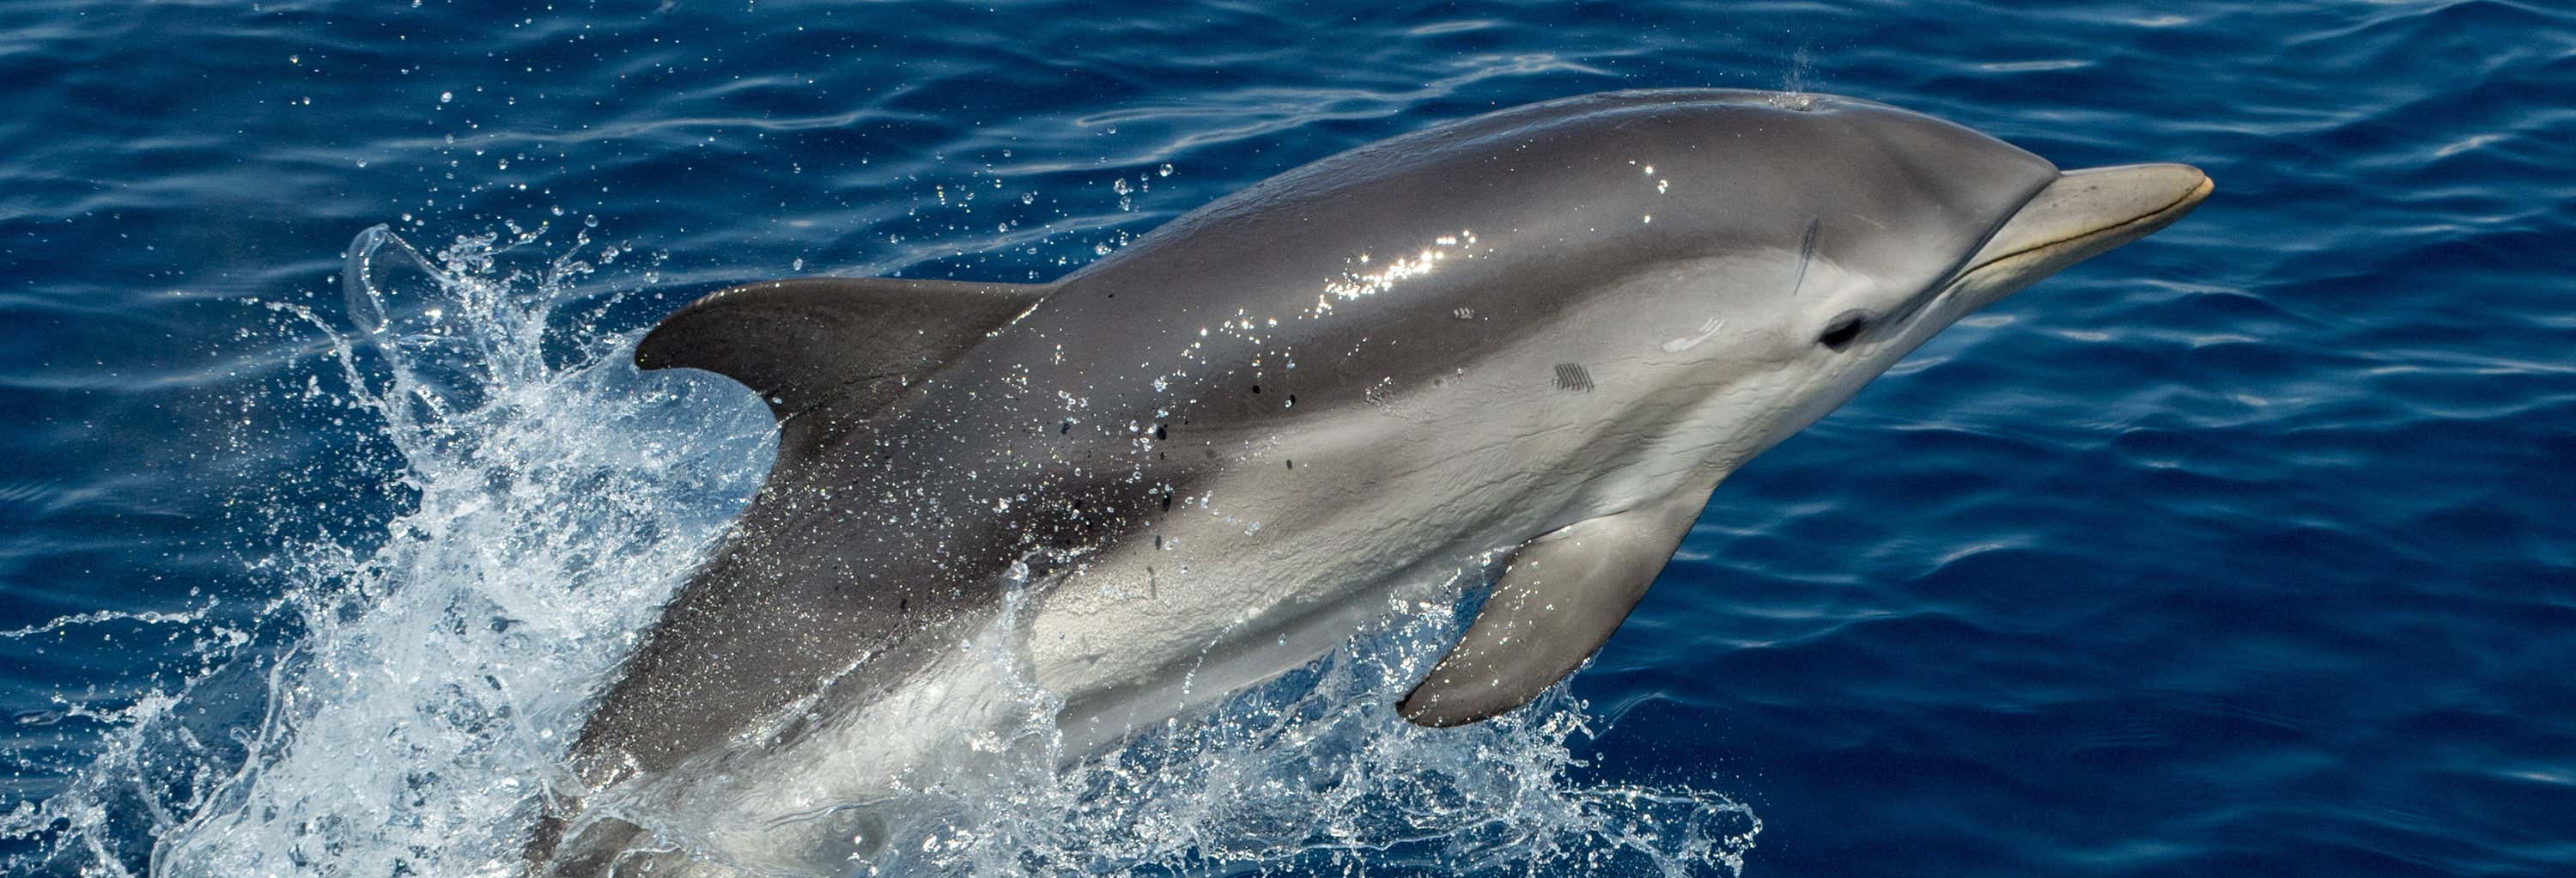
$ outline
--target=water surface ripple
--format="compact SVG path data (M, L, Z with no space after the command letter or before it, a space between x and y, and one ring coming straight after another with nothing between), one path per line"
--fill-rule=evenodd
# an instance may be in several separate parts
M756 403L719 381L636 376L618 347L675 304L722 283L808 272L1020 280L1054 278L1207 200L1332 152L1501 106L1613 88L1719 85L1847 93L1952 117L2071 167L2163 159L2207 168L2219 194L2180 225L2075 269L1950 330L1845 407L1724 484L1659 585L1586 672L1518 723L1449 740L1411 734L1370 701L1412 649L1398 637L1309 670L1209 729L1152 739L1078 785L1041 771L956 802L909 872L1494 874L1573 871L1777 875L2567 875L2576 869L2576 87L2576 8L2549 2L2332 2L1176 3L1124 18L1085 3L128 3L40 0L0 5L0 307L0 809L0 854L16 874L496 874L588 691L758 478L769 441ZM421 253L352 279L342 265L351 237L380 224ZM365 333L351 301L417 332L394 342Z

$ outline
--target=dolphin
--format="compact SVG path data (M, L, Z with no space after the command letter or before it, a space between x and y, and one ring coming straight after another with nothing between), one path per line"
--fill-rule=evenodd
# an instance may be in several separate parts
M730 532L644 635L570 749L578 781L542 824L529 854L555 874L602 874L643 856L641 838L744 871L814 871L870 854L868 831L819 819L873 798L982 730L1009 723L1041 691L1069 759L1105 751L1143 727L1203 713L1230 694L1317 659L1406 599L1455 599L1459 577L1491 588L1460 639L1392 710L1425 727L1469 724L1519 707L1575 670L1622 624L1728 473L1828 412L1946 325L2043 277L2174 222L2213 191L2207 175L2181 164L2069 170L1963 126L1864 99L1697 88L1603 93L1505 109L1362 147L1291 170L1172 220L1123 249L1049 284L799 277L708 294L662 320L633 351L638 367L709 369L757 391L778 419L777 463Z

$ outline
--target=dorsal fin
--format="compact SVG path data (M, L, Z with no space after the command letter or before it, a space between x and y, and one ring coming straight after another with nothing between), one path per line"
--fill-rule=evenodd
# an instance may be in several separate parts
M708 294L665 318L638 344L634 357L639 369L694 368L720 373L752 389L767 402L787 433L782 446L793 448L874 414L909 386L942 367L1039 302L1052 290L1051 286L878 278L811 277L753 283Z

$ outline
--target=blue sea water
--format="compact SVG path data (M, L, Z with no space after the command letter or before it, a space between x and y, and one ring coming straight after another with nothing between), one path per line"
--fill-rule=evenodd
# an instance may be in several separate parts
M2179 225L2069 271L1947 331L1849 404L1725 483L1653 592L1590 666L1525 717L1449 737L1407 729L1384 708L1383 641L1303 673L1304 744L1183 730L1149 742L1126 786L1044 772L959 797L955 827L919 840L910 872L1915 875L2576 875L2576 142L2576 7L2546 2L1181 3L1116 9L1081 3L165 3L17 0L0 13L0 456L0 853L14 874L503 874L531 795L552 780L584 698L761 476L769 441L758 404L720 381L634 374L621 349L668 308L724 283L810 272L1023 281L1055 277L1208 200L1339 150L1507 105L1608 89L1714 85L1846 93L1946 116L2073 167L2155 160L2201 165L2219 193Z

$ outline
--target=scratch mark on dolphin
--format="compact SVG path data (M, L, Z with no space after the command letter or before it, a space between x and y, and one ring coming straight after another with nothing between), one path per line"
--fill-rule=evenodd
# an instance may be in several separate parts
M1811 218L1806 225L1802 239L1797 274L1793 283L1792 298L1802 289L1804 279L1812 263L1817 247L1821 222L1821 218Z
M1578 363L1559 363L1554 366L1556 389L1587 394L1597 388L1586 368Z

